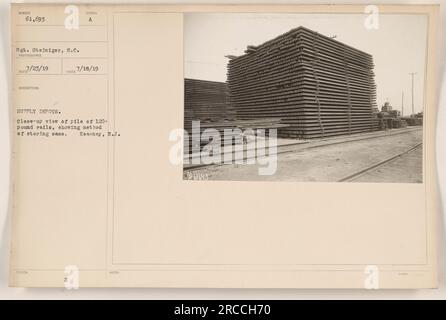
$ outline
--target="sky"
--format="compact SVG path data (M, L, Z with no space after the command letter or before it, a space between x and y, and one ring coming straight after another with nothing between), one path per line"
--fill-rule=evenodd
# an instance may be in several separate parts
M225 55L242 55L248 45L259 45L281 34L299 26L303 26L330 37L335 36L337 40L373 55L374 63L375 80L377 87L377 103L379 108L388 100L393 108L401 111L402 99L402 92L404 92L404 115L411 115L412 103L411 77L409 73L415 72L414 83L414 108L416 113L422 111L424 102L424 89L426 58L427 30L427 16L421 15L401 15L379 14L379 29L367 29L364 24L365 15L361 14L254 14L246 13L242 14L226 13L187 13L184 19L184 41L185 77L197 79L226 82L226 67L228 60Z

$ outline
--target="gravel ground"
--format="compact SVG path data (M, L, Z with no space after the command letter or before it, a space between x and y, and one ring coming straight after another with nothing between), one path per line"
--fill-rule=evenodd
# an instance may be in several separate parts
M352 180L356 182L385 182L387 183L398 182L422 183L422 145L412 151L394 160L364 174Z
M298 150L278 155L276 172L272 175L259 175L258 167L265 167L267 164L235 164L209 167L194 171L193 175L188 175L191 180L196 176L202 179L217 180L254 181L311 181L332 182L337 181L347 176L405 151L422 142L422 131L420 127L420 130L412 130L402 134L385 136L374 139L356 141L304 150ZM422 181L422 147L417 149L381 167L377 168L369 174L359 177L354 181L373 182L390 182L409 183Z

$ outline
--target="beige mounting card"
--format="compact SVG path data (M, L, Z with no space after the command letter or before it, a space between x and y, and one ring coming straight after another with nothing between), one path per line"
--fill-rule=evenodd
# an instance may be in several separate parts
M10 283L13 287L192 287L217 288L437 288L436 224L438 209L435 150L439 5L118 5L12 4L12 87L11 124L13 141L11 195L12 229ZM242 147L241 163L207 163L216 153L183 137L191 119L199 119L214 137L223 126L254 130L254 135L240 129L242 140L225 147ZM256 141L253 158L248 157L250 138ZM194 149L189 154L184 147L191 141ZM259 129L272 130L263 139ZM263 142L267 153L257 156Z

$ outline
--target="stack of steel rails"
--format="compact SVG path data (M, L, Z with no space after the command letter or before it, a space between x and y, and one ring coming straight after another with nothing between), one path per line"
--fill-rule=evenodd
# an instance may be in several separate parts
M199 120L202 122L217 122L234 119L234 113L231 109L227 100L228 96L227 89L227 84L223 82L218 82L193 79L185 79L184 114L184 127L188 132L192 125L192 120Z
M259 128L265 130L264 135L269 135L270 129L275 129L288 127L288 125L280 123L280 117L240 120L236 120L234 111L231 108L227 100L227 87L226 83L194 79L185 79L184 123L184 128L188 134L188 140L189 146L205 145L210 142L206 137L202 138L201 136L206 129L215 129L220 135L220 140L222 143L242 141L245 130L249 129L254 130L254 134L257 134ZM192 129L193 121L199 121L199 129L200 136L193 138L200 141L192 141L193 130ZM236 130L228 133L225 138L225 131Z
M229 101L239 120L268 118L281 118L281 123L290 125L279 130L279 137L308 139L365 132L379 129L379 122L372 110L376 110L376 86L374 80L372 56L338 41L303 27L299 27L257 46L249 46L244 55L236 57L231 56L228 65L228 77Z

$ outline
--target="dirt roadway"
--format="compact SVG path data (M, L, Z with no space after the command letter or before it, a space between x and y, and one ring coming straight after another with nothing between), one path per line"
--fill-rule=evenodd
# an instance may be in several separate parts
M257 164L253 165L239 164L207 167L194 171L194 175L211 180L260 181L312 181L331 182L336 181L405 151L422 142L422 131L420 127L420 130L410 131L406 133L381 137L374 139L355 141L304 150L299 150L278 155L277 169L274 175L258 175L258 168L267 166ZM353 181L374 182L390 182L409 183L422 181L422 148L420 147L409 153L373 170L367 174L358 177Z

